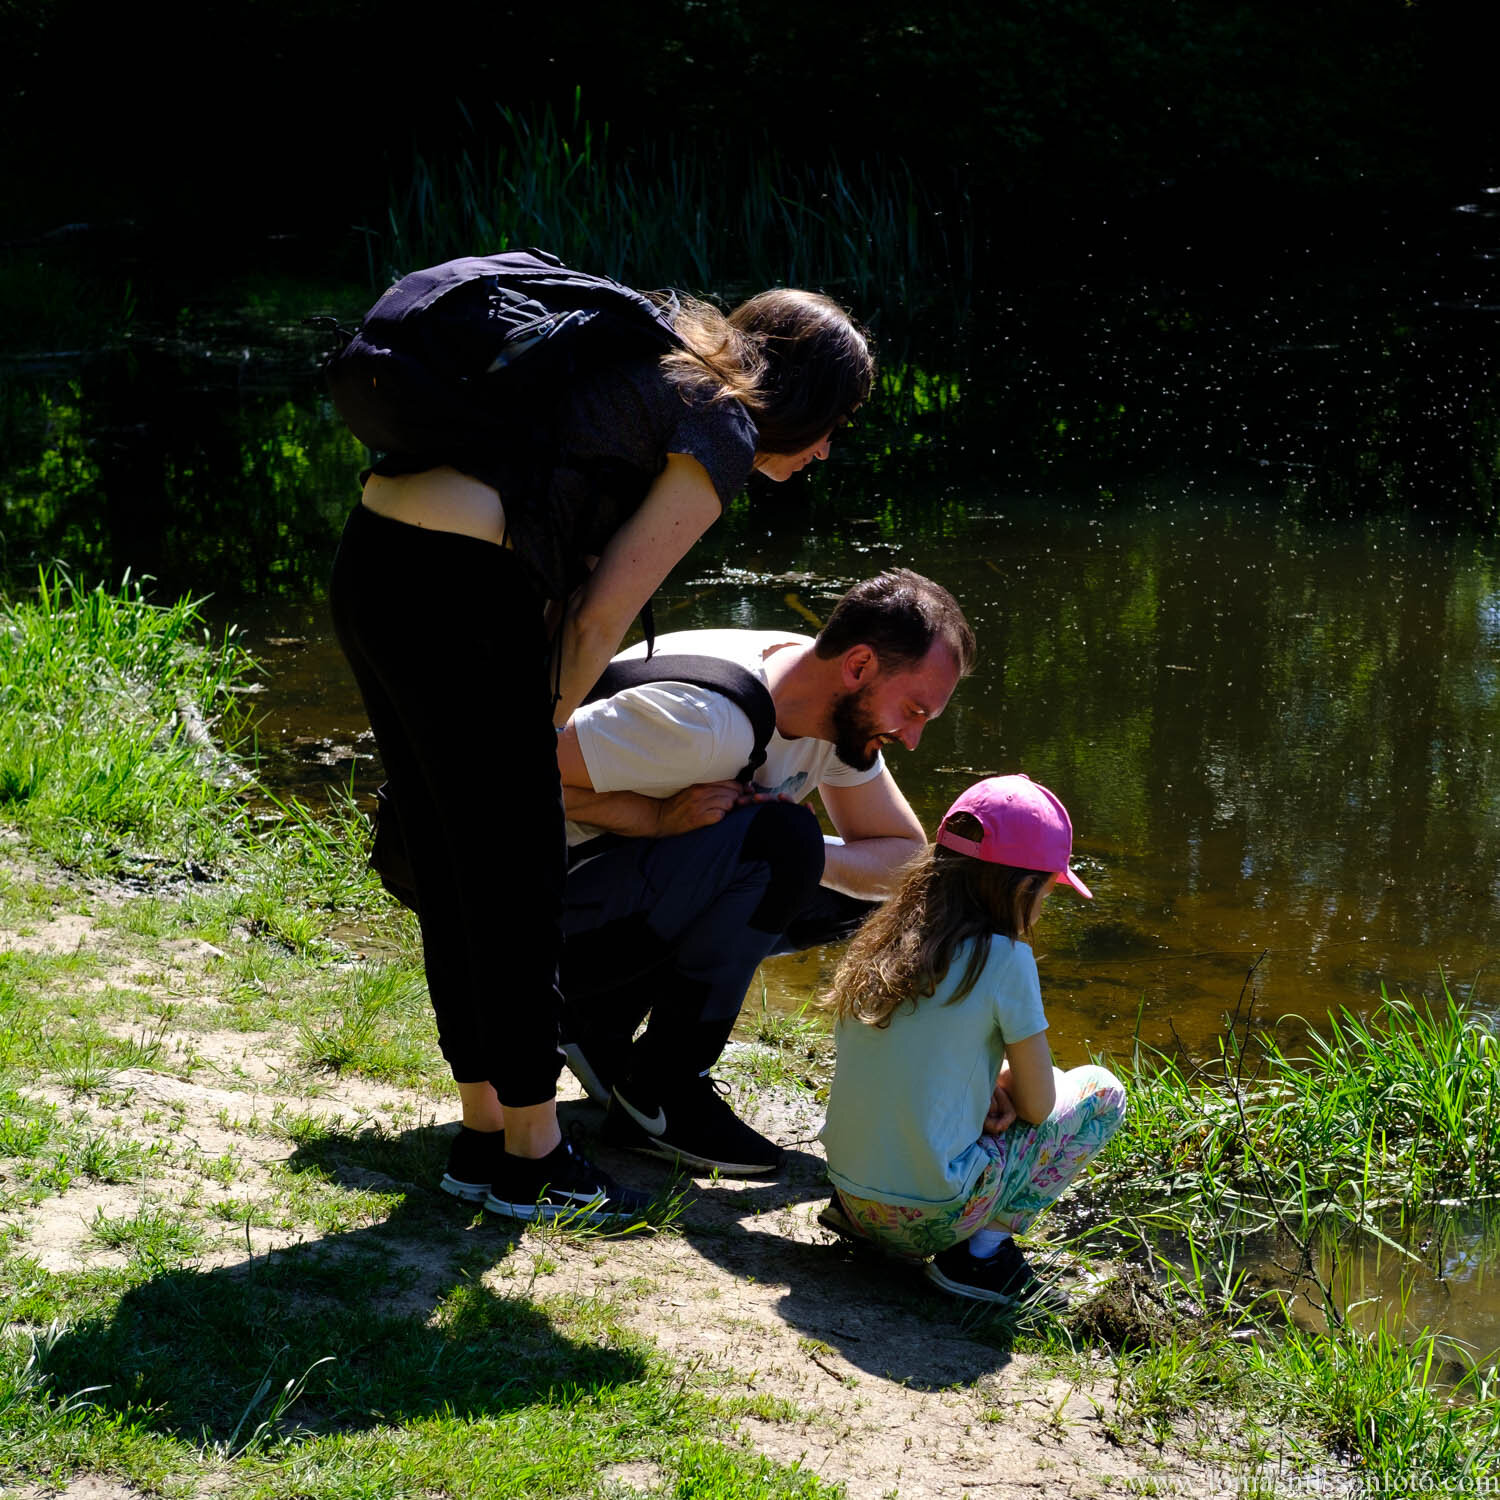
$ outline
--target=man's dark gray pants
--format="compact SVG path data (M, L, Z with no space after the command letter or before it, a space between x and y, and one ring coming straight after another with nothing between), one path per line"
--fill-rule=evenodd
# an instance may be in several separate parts
M650 1022L635 1050L673 1072L709 1068L726 1042L756 968L764 958L848 937L873 906L820 886L825 845L813 813L799 804L764 803L735 810L717 824L672 838L612 840L571 868L564 889L564 949L561 972L565 1036L594 1032L627 1039L649 1009Z

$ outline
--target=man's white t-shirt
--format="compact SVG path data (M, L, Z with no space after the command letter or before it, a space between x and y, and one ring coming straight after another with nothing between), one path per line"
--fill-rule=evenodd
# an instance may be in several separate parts
M754 731L744 711L718 693L688 684L666 681L629 689L577 709L572 720L594 791L630 791L662 799L695 784L730 779L743 769L754 747ZM754 789L800 801L820 785L852 787L868 783L884 771L880 755L869 770L855 771L838 758L831 742L810 737L787 739L773 731L764 762L754 775ZM717 657L739 663L765 681L765 662L775 648L808 646L811 637L768 631L722 629L670 633L656 639L656 655L683 654ZM568 822L568 842L572 846L602 831L589 825ZM621 658L637 659L646 655L644 643L619 654Z

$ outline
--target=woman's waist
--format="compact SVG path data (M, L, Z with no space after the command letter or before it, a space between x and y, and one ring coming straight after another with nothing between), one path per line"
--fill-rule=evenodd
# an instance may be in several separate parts
M445 532L506 548L513 546L507 528L505 506L496 488L448 466L416 473L396 475L370 474L363 490L362 504L377 515L415 528Z

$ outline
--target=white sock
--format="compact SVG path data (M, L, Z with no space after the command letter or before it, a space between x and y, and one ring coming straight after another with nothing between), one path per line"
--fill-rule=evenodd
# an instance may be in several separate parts
M970 1254L976 1258L986 1260L992 1257L1006 1240L1012 1237L1009 1232L992 1228L984 1228L977 1231L967 1242Z

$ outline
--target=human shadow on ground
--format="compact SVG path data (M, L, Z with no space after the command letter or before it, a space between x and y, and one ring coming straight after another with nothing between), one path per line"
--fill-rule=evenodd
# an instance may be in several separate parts
M391 1135L372 1131L326 1134L294 1150L287 1164L294 1173L404 1196L385 1219L208 1270L185 1267L155 1269L108 1310L79 1320L51 1345L44 1364L57 1390L104 1387L90 1398L151 1429L233 1451L270 1415L285 1384L307 1375L305 1394L291 1412L292 1421L315 1430L355 1430L446 1413L462 1418L554 1403L563 1391L578 1400L641 1380L648 1370L643 1356L600 1345L596 1329L575 1340L559 1330L557 1316L530 1295L535 1257L517 1257L513 1290L495 1290L482 1274L511 1257L521 1240L521 1225L475 1212L437 1190L452 1130L428 1127Z
M817 1224L815 1215L831 1194L822 1157L809 1149L788 1148L784 1166L774 1177L742 1180L687 1178L641 1154L613 1149L596 1139L587 1141L591 1152L607 1170L633 1186L649 1191L681 1190L685 1199L675 1227L702 1257L739 1279L784 1289L774 1311L812 1347L826 1346L862 1372L922 1390L938 1390L974 1382L1008 1364L1013 1326L984 1305L948 1296L925 1279L920 1264L901 1261L870 1248L852 1245ZM579 1102L560 1111L585 1137L596 1134L604 1113L596 1106Z

